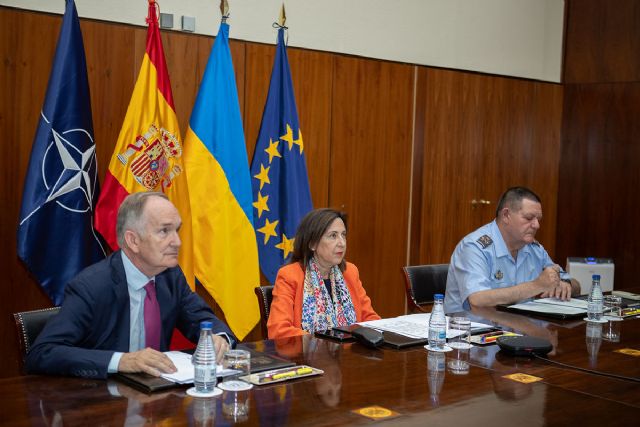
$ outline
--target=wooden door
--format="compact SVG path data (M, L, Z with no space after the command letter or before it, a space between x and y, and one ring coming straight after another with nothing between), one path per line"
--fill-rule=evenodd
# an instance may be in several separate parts
M494 218L497 199L506 188L517 185L529 186L540 195L543 201L544 225L537 236L551 253L555 245L556 198L558 178L559 146L562 109L562 90L559 85L470 73L422 68L418 75L416 131L415 147L423 163L414 166L421 174L420 184L413 191L413 200L420 208L414 210L412 229L417 238L411 246L411 264L424 264L448 262L455 246L465 235Z

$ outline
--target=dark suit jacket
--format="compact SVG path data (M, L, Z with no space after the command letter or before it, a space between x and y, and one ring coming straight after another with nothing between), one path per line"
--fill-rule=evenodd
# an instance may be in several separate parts
M85 269L66 286L64 302L59 313L51 318L35 342L26 359L26 372L98 378L106 378L109 363L114 352L129 352L130 308L128 289L120 250L107 258ZM174 327L178 328L190 341L197 342L199 335L199 323L204 320L212 320L214 333L225 332L231 339L235 339L228 327L216 317L204 300L190 289L180 268L176 267L164 271L155 277L156 287L162 322L161 351L168 350Z

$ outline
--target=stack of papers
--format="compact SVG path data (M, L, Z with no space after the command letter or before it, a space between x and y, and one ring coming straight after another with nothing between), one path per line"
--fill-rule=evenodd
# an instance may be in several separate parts
M586 300L576 299L573 298L567 301L563 301L556 298L544 298L511 305L508 307L523 310L534 312L560 314L570 315L583 314L587 312L587 306L588 302Z
M193 383L194 379L194 367L191 360L192 356L189 354L178 351L170 351L165 353L173 362L177 369L176 373L168 374L162 374L161 377L178 384L186 384ZM224 377L240 372L232 369L224 369L223 366L218 364L216 368L216 373L217 377Z
M384 319L361 322L359 324L383 331L388 331L414 338L428 338L428 326L430 317L430 313L419 313ZM471 322L471 329L482 328L489 328L492 326L475 322ZM461 334L459 331L452 331L447 327L447 339L453 338ZM447 325L450 319L447 315Z

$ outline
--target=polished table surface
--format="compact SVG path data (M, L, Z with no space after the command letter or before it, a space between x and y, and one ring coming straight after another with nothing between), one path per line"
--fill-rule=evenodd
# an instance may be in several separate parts
M555 346L548 359L571 366L634 379L617 378L579 370L537 359L508 357L499 352L497 346L473 347L467 354L456 352L432 353L420 347L407 350L369 349L355 343L342 345L308 337L248 344L258 350L283 355L301 364L307 364L324 370L324 375L253 388L247 392L238 393L226 392L218 398L198 399L186 395L184 388L148 395L113 380L106 381L42 376L25 376L0 380L0 422L9 425L169 425L226 425L236 423L265 426L370 424L375 422L353 411L375 405L384 409L369 409L371 415L392 415L378 421L390 425L472 425L480 427L506 425L638 425L640 415L640 357L616 352L621 349L640 350L640 319L628 319L611 326L619 328L619 340L602 339L610 325L596 326L583 321L549 321L493 310L485 310L473 314L518 332L549 339ZM503 377L514 373L524 373L541 378L539 382L521 383ZM248 414L233 414L238 407L246 409Z

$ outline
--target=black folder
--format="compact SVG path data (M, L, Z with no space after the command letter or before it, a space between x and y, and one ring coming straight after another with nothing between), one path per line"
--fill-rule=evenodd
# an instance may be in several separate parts
M190 387L192 383L186 384L175 383L161 377L157 377L144 373L116 373L113 378L146 393L151 393L177 387ZM251 354L251 374L269 370L295 366L294 362L279 356L263 353L239 344L237 348L249 351Z
M161 377L157 377L144 373L116 373L113 378L123 383L148 394L172 388L192 386L190 384L181 384L170 381Z
M429 342L427 338L418 338L410 337L392 332L388 331L383 331L383 336L384 340L383 347L390 347L396 349L402 349L415 346L425 345Z
M428 343L428 338L419 338L411 337L388 331L382 331L384 341L382 346L397 349L402 349L414 346L424 345ZM344 327L334 327L333 329L345 332L349 332L362 326L359 323Z

